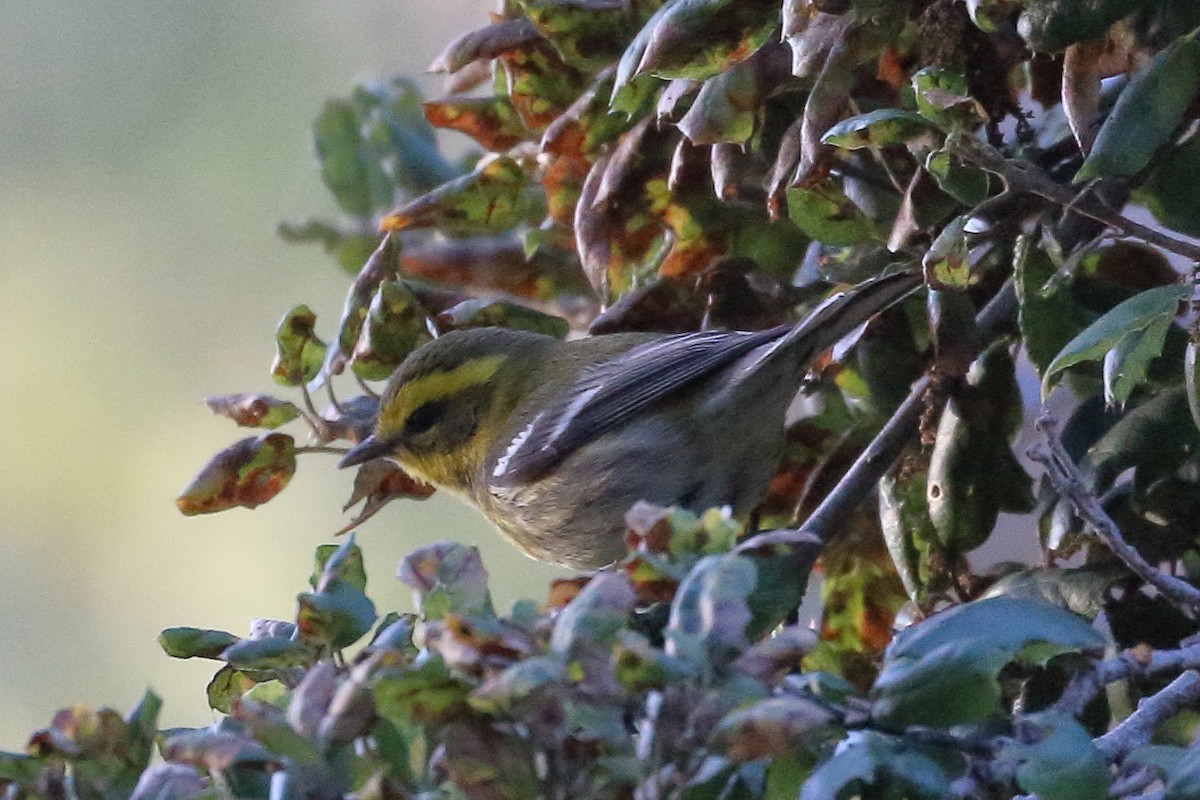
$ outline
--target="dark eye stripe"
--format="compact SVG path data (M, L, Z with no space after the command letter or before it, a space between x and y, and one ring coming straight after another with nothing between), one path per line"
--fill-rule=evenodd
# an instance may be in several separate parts
M431 429L443 416L445 409L445 400L435 400L426 402L417 408L407 417L404 427L404 432L406 436L418 435Z

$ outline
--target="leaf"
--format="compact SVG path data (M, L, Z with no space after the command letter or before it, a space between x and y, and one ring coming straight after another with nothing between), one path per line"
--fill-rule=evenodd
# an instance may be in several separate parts
M1005 753L1018 762L1016 777L1021 788L1046 800L1102 800L1107 797L1110 778L1108 764L1095 746L1089 733L1071 715L1060 712L1045 712L1024 716L1019 722L1021 729L1040 728L1044 738L1032 744L1012 744Z
M440 619L449 611L462 616L490 616L494 614L491 597L487 584L487 572L483 565L477 548L450 542L438 542L412 552L402 560L397 571L397 578L414 590L414 601L420 615L426 621Z
M1033 51L1047 53L1057 52L1073 43L1099 37L1115 22L1125 17L1144 4L1145 0L1031 0L1024 4L1024 9L1018 21L1017 29Z
M960 215L947 224L934 240L922 258L922 263L926 284L933 289L965 289L969 285L971 276L969 258L969 250L965 233L968 215Z
M761 49L747 60L735 64L704 82L688 111L676 122L676 126L693 145L728 143L744 145L755 132L766 97L775 87L783 70L776 67L778 47L768 46Z
M315 764L321 759L309 739L296 732L289 724L282 710L272 705L244 698L236 698L230 705L230 718L241 723L252 737L270 751L281 757L289 759L300 764Z
M1136 192L1136 197L1143 202L1161 224L1192 237L1200 237L1200 194L1195 191L1195 175L1200 174L1200 135L1194 135L1186 141L1168 151L1158 166Z
M722 670L748 647L747 628L753 618L748 601L756 585L757 571L750 557L728 554L704 556L688 573L676 594L666 632L666 652L701 670Z
M369 632L377 617L374 604L361 589L349 582L335 581L312 593L303 593L297 596L297 628L302 641L320 644L333 650L340 650L352 644Z
M214 396L205 398L205 403L214 413L230 418L242 427L260 427L274 429L296 418L300 413L299 408L290 402L262 394L234 394L236 395Z
M1119 346L1127 337L1137 334L1145 334L1165 319L1168 325L1173 320L1179 305L1191 296L1191 286L1171 284L1143 291L1114 307L1066 344L1047 367L1042 379L1042 397L1048 396L1052 378L1060 371L1082 362L1098 360L1105 357L1109 351ZM1139 368L1144 376L1145 366L1154 355L1135 348L1127 352L1125 368L1136 375Z
M220 659L226 649L239 641L239 637L225 631L187 627L174 627L165 629L161 632L158 638L159 645L168 656L181 659L194 658Z
M1024 346L1030 360L1043 377L1054 358L1068 343L1093 321L1094 317L1074 300L1069 285L1064 282L1052 280L1057 271L1052 260L1041 247L1037 246L1031 236L1023 235L1017 238L1013 258L1015 265L1014 285L1019 303L1019 325Z
M1080 651L1090 654L1099 654L1105 646L1105 639L1082 617L1046 602L1006 597L999 597L960 605L939 613L897 634L888 649L886 656L889 661L902 658L918 659L947 644L962 644L977 639L1001 650L1011 658L1042 660L1051 652Z
M428 67L428 72L456 72L472 62L482 59L491 59L506 51L525 46L541 37L531 21L522 17L499 21L486 27L461 34L450 42Z
M851 201L832 179L827 179L814 187L790 187L786 192L788 211L791 221L808 236L829 246L850 246L880 239L876 224L860 208Z
M600 654L607 656L616 641L619 631L626 626L636 600L630 581L624 574L613 572L601 572L591 579L583 589L558 615L549 641L550 651L562 658L573 660L586 656Z
M1200 364L1197 357L1200 350L1200 344L1190 338L1185 350L1184 369L1184 384L1189 410L1196 427L1200 431Z
M355 538L352 534L346 541L338 545L321 545L316 549L314 571L309 580L309 584L319 592L338 582L345 583L361 591L365 591L367 580L362 552L355 542Z
M426 725L443 723L469 713L467 698L474 686L462 677L449 671L440 655L434 654L403 669L388 672L377 680L374 687L375 700L380 715L401 727L414 721Z
M1200 42L1194 33L1176 40L1164 49L1131 79L1118 98L1111 112L1099 130L1090 153L1074 177L1076 183L1106 176L1135 174L1147 166L1157 150L1167 142L1180 124L1200 85Z
M651 11L655 10L655 3L632 4L616 0L576 0L570 3L557 0L518 0L520 8L539 33L549 41L568 64L587 70L599 69L613 62L620 56L625 44L637 31Z
M322 179L344 211L357 217L368 217L377 209L385 208L393 204L394 188L392 182L383 169L378 156L363 139L359 119L350 102L343 100L329 100L314 124L313 131L314 146L321 169Z
M459 131L469 136L487 150L498 152L506 151L532 136L522 122L509 98L505 97L454 97L424 103L423 107L427 120L435 127Z
M702 79L711 77L748 57L767 41L778 25L778 4L770 0L670 0L647 23L650 33L638 60L635 74L648 72L660 77Z
M287 636L267 636L262 638L244 639L227 648L221 655L231 668L241 671L262 671L308 665L315 661L315 652L310 643Z
M568 671L566 663L557 657L536 656L515 663L487 679L469 695L468 701L472 708L490 715L506 714L510 715L521 714L522 709L531 704L540 707L547 703L560 704L563 700L563 689L568 683Z
M855 150L867 147L877 148L899 145L930 134L934 128L926 118L915 113L895 108L884 108L844 119L829 129L821 138L822 142L845 150Z
M964 205L973 207L981 203L989 197L996 183L987 171L961 163L957 156L947 149L931 151L925 160L925 168L935 179L939 187L948 195Z
M276 355L271 370L274 381L285 386L300 386L312 381L318 374L325 358L326 346L315 334L316 314L306 305L301 304L287 312L276 329Z
M217 512L240 506L252 509L270 500L285 488L294 473L296 465L294 440L288 434L271 433L243 439L218 453L196 474L176 500L176 504L181 513L189 516Z
M501 300L487 301L472 298L439 313L435 320L440 332L486 327L499 327L536 332L563 339L569 331L569 323L563 318L541 312L524 305Z
M357 342L350 354L350 365L355 374L365 380L386 380L412 351L421 345L431 341L433 337L429 329L429 320L423 307L403 281L385 280L380 284L367 310Z
M888 658L871 691L871 716L881 724L893 728L917 725L948 728L957 725L981 723L999 714L1000 687L997 678L999 671L1011 658L1005 650L980 636L956 642L947 642L923 653L917 658Z
M948 130L970 130L987 120L988 116L978 101L971 94L965 78L962 74L932 66L922 68L912 75L911 81L918 113L938 126Z
M143 772L138 780L129 800L191 800L207 792L209 788L207 782L202 775L195 767L179 764L160 763L152 765Z
M418 500L427 499L436 491L435 487L412 477L388 459L380 458L364 463L357 471L351 496L343 508L343 512L362 501L363 507L355 517L334 535L340 535L360 526L393 500L403 498Z
M380 230L390 232L419 228L437 228L450 233L480 233L511 229L522 222L533 222L543 217L545 209L539 192L533 189L530 178L515 160L503 155L482 159L473 172L445 183L395 209L380 221Z
M761 758L778 758L794 753L803 747L811 737L823 732L835 722L836 716L825 706L807 698L786 696L761 700L749 706L740 708L724 716L717 725L713 733L714 742L727 758L738 763Z
M1200 746L1193 745L1185 750L1177 762L1168 769L1165 784L1165 800L1200 800Z
M403 77L395 77L386 82L368 82L355 87L351 99L362 126L363 137L375 148L383 168L393 183L408 196L426 192L460 174L461 168L446 161L438 151L435 133L426 120L421 107L421 94L414 81ZM395 198L391 195L384 203L374 206L375 210L385 209L393 204Z
M939 800L953 795L951 784L966 772L966 764L961 754L954 750L920 743L914 738L901 738L866 730L852 732L842 741L833 756L819 764L801 790L798 800L837 800L853 796L900 796ZM872 786L879 791L865 791Z
M1145 381L1150 363L1160 355L1173 321L1173 315L1155 319L1143 329L1133 331L1118 342L1116 346L1105 354L1103 365L1104 396L1106 404L1123 407L1135 388Z

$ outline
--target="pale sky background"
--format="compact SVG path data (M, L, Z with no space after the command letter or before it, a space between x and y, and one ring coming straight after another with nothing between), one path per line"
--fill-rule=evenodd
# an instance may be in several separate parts
M127 711L148 685L166 697L163 725L207 725L204 688L217 662L169 660L154 642L160 628L177 625L223 628L243 635L254 617L292 618L295 594L306 589L313 549L346 521L340 511L352 480L326 456L304 457L292 486L266 507L191 519L178 515L172 500L208 456L246 434L203 407L205 394L276 390L268 374L276 322L290 306L307 301L318 313L319 333L331 335L349 280L318 248L286 245L273 234L277 221L333 213L311 155L308 128L326 97L347 93L356 78L420 73L452 35L487 22L484 0L395 0L165 3L154 1L0 3L0 333L5 344L0 409L0 749L21 750L32 729L48 724L55 709L79 702ZM471 512L448 498L393 505L358 533L369 563L370 591L381 611L409 608L408 591L391 577L401 556L420 543L449 537L481 544L501 607L526 594L540 598L552 570L517 555ZM437 96L440 78L423 78L428 95Z

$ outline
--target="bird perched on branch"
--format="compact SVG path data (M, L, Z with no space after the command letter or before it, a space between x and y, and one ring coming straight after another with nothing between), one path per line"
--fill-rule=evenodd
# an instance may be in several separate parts
M728 505L736 514L749 513L762 499L785 449L785 413L813 359L880 311L896 303L922 283L919 275L899 273L869 281L828 299L797 324L757 332L619 333L566 341L531 332L494 328L453 331L415 350L393 374L382 397L373 433L349 451L339 464L346 468L385 456L413 475L457 494L476 506L508 539L530 556L576 569L596 569L624 555L624 513L638 500L696 510Z

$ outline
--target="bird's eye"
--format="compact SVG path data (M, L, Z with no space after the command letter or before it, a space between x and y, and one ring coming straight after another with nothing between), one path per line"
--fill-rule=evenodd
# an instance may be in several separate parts
M426 432L436 424L444 412L444 401L429 401L416 408L406 419L404 429L405 434L411 436Z

